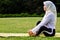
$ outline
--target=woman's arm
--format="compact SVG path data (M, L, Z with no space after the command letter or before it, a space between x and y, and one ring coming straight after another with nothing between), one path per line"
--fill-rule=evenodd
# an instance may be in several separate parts
M50 20L52 16L53 15L48 14L50 15L48 15L44 18L43 19L41 22L42 23L39 23L36 27L32 29L33 33L37 33L35 32L37 31L41 28L39 27L46 25Z

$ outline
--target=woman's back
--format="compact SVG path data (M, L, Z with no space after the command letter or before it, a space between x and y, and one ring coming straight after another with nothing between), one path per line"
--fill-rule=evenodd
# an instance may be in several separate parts
M49 17L47 17L49 21L46 25L48 29L49 28L55 29L55 17L53 12L47 12L50 14L46 15Z

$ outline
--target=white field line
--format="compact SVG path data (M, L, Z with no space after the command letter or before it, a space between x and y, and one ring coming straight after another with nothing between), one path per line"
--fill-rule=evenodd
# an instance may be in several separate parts
M29 36L29 34L27 33L0 33L0 36L5 37L16 36ZM60 33L55 33L57 34L53 37L60 37Z
M0 36L4 37L15 36L29 36L28 33L0 33Z

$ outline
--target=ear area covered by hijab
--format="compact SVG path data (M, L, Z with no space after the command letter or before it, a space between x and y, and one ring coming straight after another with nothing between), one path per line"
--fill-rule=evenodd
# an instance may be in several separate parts
M54 12L53 13L55 17L55 23L56 25L57 13L57 12L55 4L51 1L44 1L43 3L47 8L46 13L50 12ZM46 14L45 13L45 15L46 15Z
M56 7L53 2L49 1L46 1L42 3L47 7L47 11L50 11L48 10L52 11L56 11Z

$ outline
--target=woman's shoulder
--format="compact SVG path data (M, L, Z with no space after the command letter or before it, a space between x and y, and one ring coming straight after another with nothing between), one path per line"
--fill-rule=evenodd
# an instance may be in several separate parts
M54 18L54 13L53 12L49 12L47 16L49 18Z
M53 12L49 12L48 15L50 16L54 16L54 13Z

